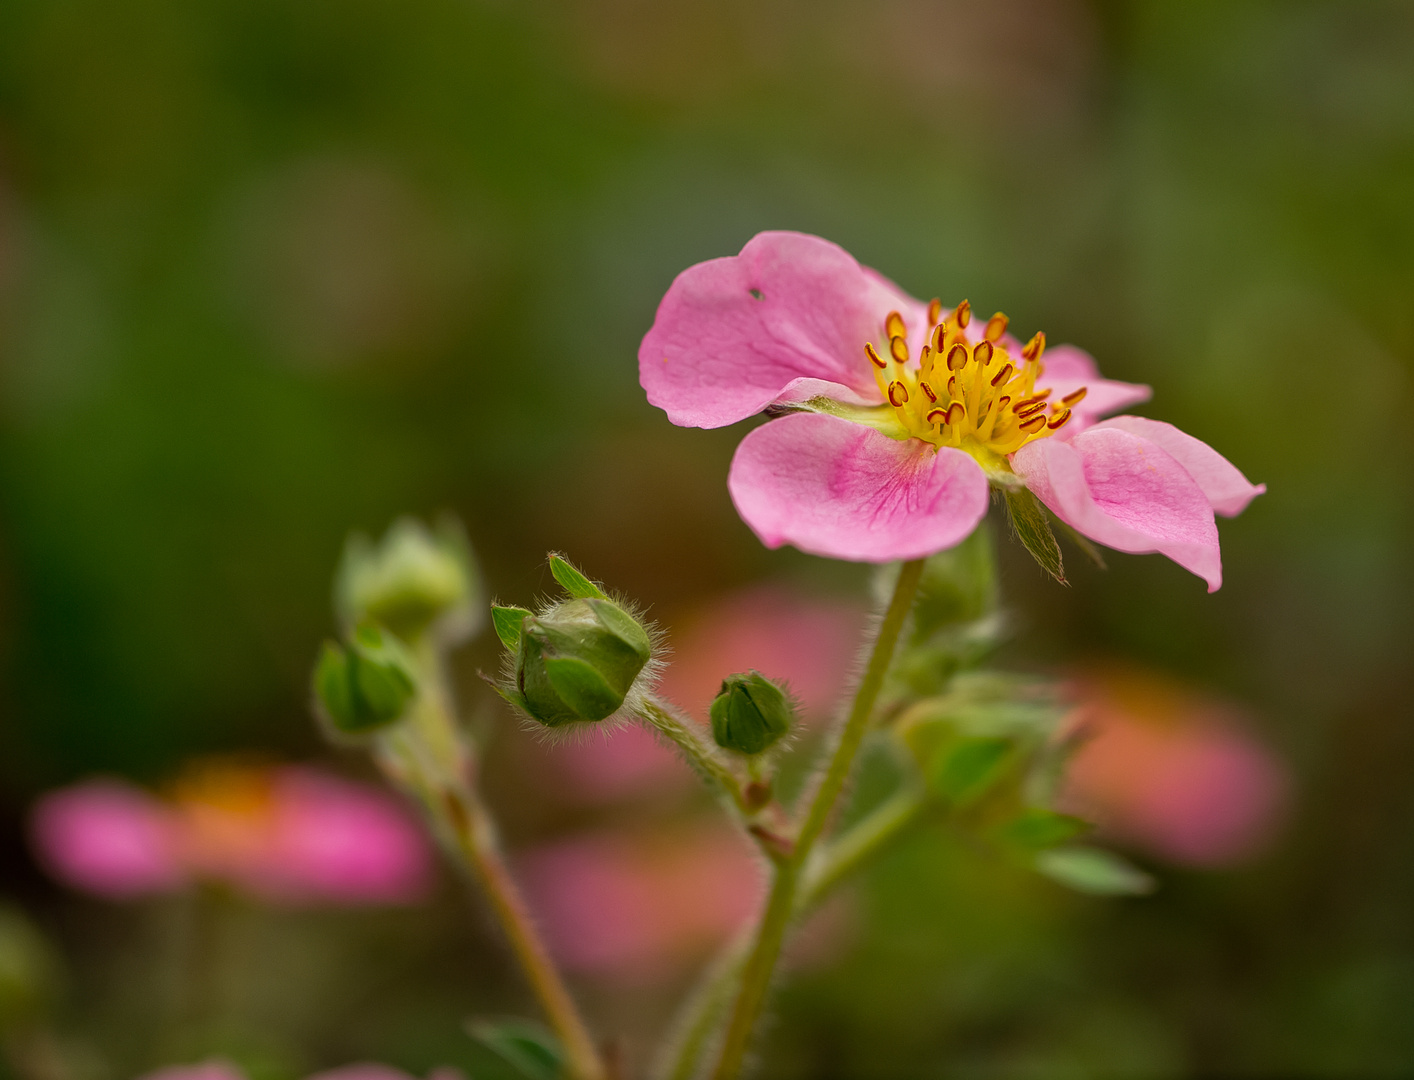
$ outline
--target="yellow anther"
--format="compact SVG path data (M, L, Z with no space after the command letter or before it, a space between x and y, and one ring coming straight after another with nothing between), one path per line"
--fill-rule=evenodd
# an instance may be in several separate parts
M1023 421L1020 425L1021 430L1029 434L1037 432L1046 427L1047 421L1044 415L1035 415Z
M1044 351L1046 342L1044 332L1038 331L1028 343L1023 347L1022 354L1026 360L1034 362L1039 360Z
M1063 426L1071 417L1071 410L1067 408L1054 415L1047 425L1050 430L1057 430Z
M1061 398L1061 402L1064 406L1071 407L1083 400L1088 392L1088 387L1082 387L1077 390Z
M941 313L941 302L939 298L935 298L929 302L928 311L928 318L930 326L937 324Z
M1001 312L996 312L988 321L984 330L984 339L990 342L997 342L1006 331L1009 321L1007 316Z
M1014 372L1013 366L1009 363L1005 363L996 375L990 380L990 384L995 387L1003 385L1011 378Z
M947 385L948 394L950 398L955 398L959 397L959 390L956 375L949 378Z
M997 413L1001 414L1011 402L1012 399L1008 396L1003 396L997 399L996 408Z
M883 369L887 367L887 363L878 355L871 343L865 342L864 349L870 361L877 367Z
M1016 415L1023 420L1039 414L1044 414L1046 407L1045 402L1039 402L1022 409L1016 410Z
M888 396L891 404L896 408L902 407L909 399L907 388L902 382L894 381L890 383L888 390Z
M965 299L958 304L953 313L954 320L960 329L965 329L968 325L970 321L970 303Z
M937 327L933 335L933 350L936 355L940 356L945 352L946 336L946 331L944 326L940 324Z
M931 402L937 403L937 396L928 382L920 380L919 385Z
M973 350L973 358L979 365L984 367L989 363L993 353L993 346L989 341L983 340L976 345Z
M960 371L968 362L968 351L965 345L959 343L953 345L947 356L947 367L953 371Z
M891 338L904 336L906 332L902 316L896 311L892 311L886 316L885 327L887 335Z
M954 401L947 407L945 421L948 425L955 425L961 422L966 416L966 411L964 406L959 402Z
M899 336L894 336L890 338L889 348L891 355L896 362L903 364L907 362L909 358L907 345L903 337Z
M931 424L943 424L947 422L948 409L942 408L934 408L926 414L926 421Z
M1020 400L1012 407L1015 412L1020 413L1023 409L1027 409L1036 404L1045 402L1050 394L1050 390L1048 389L1031 397Z

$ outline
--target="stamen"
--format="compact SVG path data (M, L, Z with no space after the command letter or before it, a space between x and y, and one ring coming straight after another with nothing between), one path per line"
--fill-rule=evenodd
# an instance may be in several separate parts
M954 311L953 315L957 325L960 329L965 329L968 325L970 321L970 303L965 299L958 304Z
M907 362L909 358L907 345L904 339L900 335L891 337L889 346L891 355L896 362L903 364Z
M993 347L990 341L983 340L974 347L973 354L974 358L979 365L984 367L989 363L993 353Z
M959 397L957 381L956 375L949 378L947 386L949 397L955 399Z
M997 342L1006 331L1009 321L1007 316L1001 312L996 312L988 321L984 330L984 339L990 342Z
M941 310L941 302L939 298L935 298L929 302L928 311L928 318L930 327L938 323Z
M1010 396L1002 396L997 400L996 411L1000 415L1012 401Z
M1020 423L1021 430L1029 434L1035 433L1045 427L1047 422L1043 415L1036 415Z
M959 371L968 363L968 351L965 345L959 343L952 346L947 357L947 367L953 371Z
M890 383L888 390L888 396L891 403L896 408L901 407L906 404L909 398L908 392L906 386L897 380Z
M892 311L886 316L885 327L887 335L891 338L904 336L906 332L903 320L900 314L896 311Z
M997 387L1006 383L1012 376L1014 372L1014 368L1010 363L1006 363L997 374L989 381L993 387Z
M864 349L870 361L877 367L884 370L888 365L877 353L871 343L865 342Z
M1038 331L1022 350L1023 357L1029 361L1038 361L1044 351L1046 341L1044 332Z
M946 423L953 425L960 423L966 416L966 411L964 406L959 402L954 401L948 406L946 414Z
M1037 403L1044 402L1049 396L1051 391L1048 389L1030 397L1019 401L1013 406L1013 410L1018 413L1027 408Z
M1044 402L1038 402L1025 408L1020 408L1015 410L1017 415L1022 419L1027 419L1035 415L1044 414L1046 406Z
M936 329L933 336L933 346L935 354L939 356L943 354L946 341L946 330L944 325L940 324Z
M1072 407L1084 399L1088 392L1088 387L1082 387L1077 390L1065 396L1061 399L1061 403L1065 406Z
M921 350L919 360L920 369L926 369L931 351L929 346L925 344Z
M934 408L927 413L925 418L928 423L937 424L943 424L947 422L948 410L944 408Z
M928 382L920 380L919 385L931 402L936 403L938 399L934 391Z
M1057 430L1063 426L1070 418L1072 414L1070 409L1064 409L1052 418L1047 425L1050 430Z

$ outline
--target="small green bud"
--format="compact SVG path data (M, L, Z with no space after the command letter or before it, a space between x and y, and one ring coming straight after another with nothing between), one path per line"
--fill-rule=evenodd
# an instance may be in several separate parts
M601 721L621 707L631 686L651 656L651 642L643 626L614 602L605 598L576 598L555 606L541 616L515 613L519 623L515 675L521 705L534 719L553 727L579 721Z
M381 541L376 543L363 534L354 534L348 540L336 579L336 606L346 626L372 620L411 640L435 624L441 633L456 638L463 637L474 627L478 582L471 550L458 524L450 519L440 522L434 531L413 518L402 518L393 523Z
M333 642L326 643L314 672L314 688L317 702L330 723L340 731L351 734L363 733L391 724L400 718L417 692L414 665L404 646L391 634L373 625L364 625L355 631L346 650Z
M724 680L718 695L711 704L710 713L713 736L718 745L726 749L749 755L758 754L766 750L789 731L793 717L793 708L785 692L775 683L754 670L747 673L733 675Z

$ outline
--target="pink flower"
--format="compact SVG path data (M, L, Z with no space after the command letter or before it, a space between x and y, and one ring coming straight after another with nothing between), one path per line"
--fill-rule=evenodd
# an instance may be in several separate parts
M47 872L65 885L111 899L124 899L179 889L188 879L188 869L180 859L178 831L167 807L155 797L124 781L101 779L48 793L33 808L30 825L32 843Z
M432 882L432 859L420 828L398 801L387 792L303 767L270 768L217 763L189 768L177 783L174 798L165 801L119 781L90 781L46 795L35 807L31 831L40 859L56 878L71 886L106 897L123 898L176 889L196 878L226 882L262 899L285 904L399 904L415 902L425 896Z
M1146 673L1112 673L1085 681L1079 690L1085 700L1075 726L1083 740L1067 771L1064 801L1070 810L1099 824L1106 833L1179 863L1202 866L1228 865L1256 853L1273 835L1286 803L1289 779L1278 759L1245 731L1236 710L1201 699L1180 686Z
M987 510L989 486L1026 485L1063 521L1101 543L1129 552L1162 552L1218 588L1222 575L1214 514L1235 515L1260 491L1208 446L1160 422L1125 416L1098 423L1106 413L1148 399L1149 388L1102 379L1088 354L1065 345L1045 353L1044 334L1021 347L1000 313L978 326L965 302L946 313L937 300L924 305L826 240L798 233L770 232L753 237L740 254L691 266L673 282L639 351L640 380L650 401L678 425L718 428L767 409L786 414L748 433L734 456L727 485L747 525L771 548L790 543L813 554L871 562L921 557L956 544L970 534Z
M751 917L763 892L763 876L748 842L731 829L701 826L630 838L619 833L585 836L544 846L520 857L520 872L532 906L543 923L551 949L567 970L604 975L616 981L640 984L660 982L717 945Z

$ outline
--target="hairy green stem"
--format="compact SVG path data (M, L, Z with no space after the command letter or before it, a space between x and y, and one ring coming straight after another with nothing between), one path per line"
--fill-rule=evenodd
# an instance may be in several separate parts
M479 883L518 963L564 1049L567 1074L573 1080L605 1080L607 1070L586 1025L537 930L502 853L491 813L475 792L473 758L454 717L451 697L437 652L430 646L420 650L423 688L409 716L380 739L378 759L385 772L420 801L457 863Z
M738 809L746 811L745 798L739 780L722 759L715 747L709 746L691 721L683 719L673 706L651 695L645 698L637 713L652 729L673 743L681 752L691 766L708 782L729 796Z
M911 784L871 811L837 839L819 849L811 861L796 896L796 917L803 917L846 878L856 872L919 820L927 802L922 792ZM653 1075L660 1080L691 1080L726 1007L747 957L751 942L745 935L732 942L708 972L702 984L686 1004Z
M922 574L922 559L904 563L877 633L866 668L828 764L814 792L790 857L776 863L772 886L746 961L714 1074L715 1080L733 1080L741 1070L755 1024L764 1006L774 969L791 920L796 911L796 893L802 878L802 868L826 826L852 770Z

